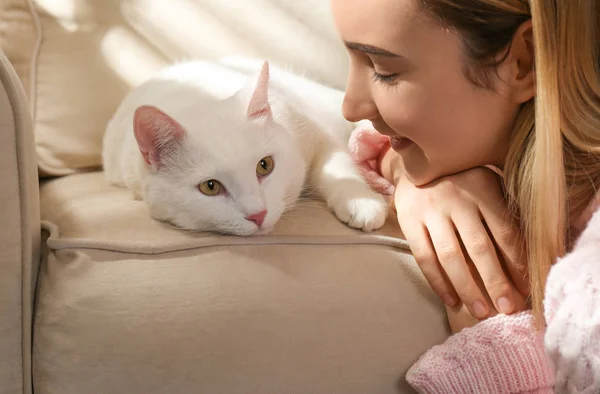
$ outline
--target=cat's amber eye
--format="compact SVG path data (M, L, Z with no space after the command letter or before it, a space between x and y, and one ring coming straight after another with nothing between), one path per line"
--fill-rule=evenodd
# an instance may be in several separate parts
M220 193L223 189L222 185L219 181L212 179L201 183L198 187L200 191L204 194L208 196L214 196Z
M265 176L269 174L273 171L274 166L274 162L273 158L269 156L262 159L258 162L256 169L257 174L260 176Z

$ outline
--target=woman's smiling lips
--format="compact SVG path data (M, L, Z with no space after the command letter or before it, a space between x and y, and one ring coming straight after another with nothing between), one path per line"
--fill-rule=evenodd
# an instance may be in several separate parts
M407 138L400 136L395 132L387 127L380 125L379 126L373 122L375 129L381 134L390 137L390 144L393 150L398 152L405 149L409 147L413 144L413 141Z
M393 150L397 152L398 152L405 149L409 147L413 144L413 141L407 138L396 136L392 136L394 137L390 137L390 144Z

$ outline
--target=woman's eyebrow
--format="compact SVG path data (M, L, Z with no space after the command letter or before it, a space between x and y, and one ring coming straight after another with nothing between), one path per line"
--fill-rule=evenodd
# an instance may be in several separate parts
M357 50L366 53L378 56L389 57L397 57L401 58L404 56L399 55L383 49L374 46L363 44L344 41L345 45L348 49L353 50Z

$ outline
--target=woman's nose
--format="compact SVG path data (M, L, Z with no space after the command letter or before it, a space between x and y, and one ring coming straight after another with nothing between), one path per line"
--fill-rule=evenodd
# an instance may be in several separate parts
M343 102L342 109L343 115L349 122L356 122L365 119L369 119L371 120L377 117L378 111L376 106L372 98L369 84L368 83L368 75L363 78L350 70L350 74L348 79L346 91Z

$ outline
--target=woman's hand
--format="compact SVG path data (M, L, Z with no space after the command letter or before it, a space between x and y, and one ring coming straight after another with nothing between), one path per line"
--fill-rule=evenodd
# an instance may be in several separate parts
M476 168L437 180L423 187L416 187L403 176L402 158L389 148L389 138L378 133L369 121L361 121L350 136L349 147L350 153L369 184L382 194L394 194L393 204L397 212L399 223L411 247L413 254L430 285L448 306L448 315L451 328L456 332L500 311L507 314L527 308L524 295L529 293L524 249L524 245L517 226L507 209L500 180L493 171L483 168Z
M525 297L529 291L524 243L517 225L508 211L499 177L489 169L479 167L439 179L423 187L414 186L396 169L394 175L396 187L394 201L400 226L425 277L435 292L449 307L449 317L453 331L458 331L465 326L472 325L473 321L460 312L466 309L478 321L499 313L509 314L527 308ZM397 160L401 168L401 159Z

